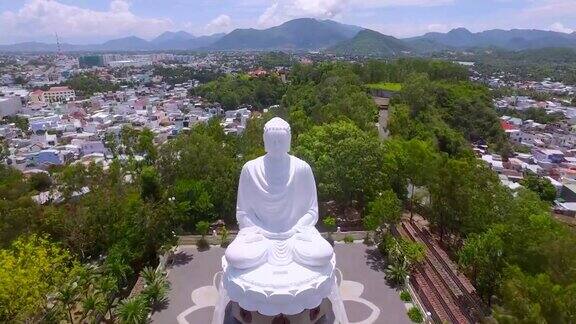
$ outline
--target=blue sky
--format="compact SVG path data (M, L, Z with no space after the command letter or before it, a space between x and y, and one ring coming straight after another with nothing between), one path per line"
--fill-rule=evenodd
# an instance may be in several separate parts
M167 30L183 30L199 35L230 31L236 28L264 28L276 25L293 18L310 17L333 20L358 25L398 37L406 37L418 35L431 31L445 32L457 27L465 27L473 31L479 31L495 28L509 29L514 28L531 28L569 32L576 30L576 0L0 0L0 43L11 43L25 41L37 41L54 42L54 34L58 33L62 41L72 43L91 43L132 35L150 39Z

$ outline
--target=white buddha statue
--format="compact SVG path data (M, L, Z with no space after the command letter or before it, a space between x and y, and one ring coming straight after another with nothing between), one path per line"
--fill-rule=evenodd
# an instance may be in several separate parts
M316 323L321 314L328 314L331 305L334 316L340 324L348 324L344 305L340 295L336 278L336 257L332 247L320 234L315 227L318 217L318 206L315 180L310 166L305 162L289 154L291 138L290 127L287 122L279 118L273 118L264 126L264 140L266 155L248 162L244 165L240 177L237 201L237 218L240 229L238 235L228 247L222 259L223 272L218 303L214 310L213 324L222 324L228 303L232 301L232 314L236 320L249 313L256 317L291 316L299 323ZM270 323L265 320L252 323Z
M328 264L333 256L333 248L320 234L315 227L318 217L318 206L315 180L310 166L300 159L289 154L291 139L290 126L285 120L275 117L264 125L264 142L266 155L250 161L244 165L240 177L237 201L237 219L240 229L236 238L226 250L225 257L230 266L239 269L251 269L266 263L276 266L287 265L294 262L304 266L320 267Z

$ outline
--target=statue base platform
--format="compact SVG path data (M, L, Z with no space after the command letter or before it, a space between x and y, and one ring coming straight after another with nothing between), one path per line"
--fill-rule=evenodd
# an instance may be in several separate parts
M328 299L324 299L320 305L314 309L306 310L298 314L292 315L286 315L266 316L254 311L253 312L249 312L243 309L236 302L231 302L228 307L229 316L235 319L231 322L242 324L274 324L278 323L287 324L332 324L337 323L332 308L332 304Z
M317 308L325 298L329 297L337 285L334 271L336 262L334 254L330 263L322 267L306 267L293 262L284 266L275 266L266 264L254 269L242 270L228 266L226 259L222 258L223 273L222 284L230 300L237 303L244 310L261 314L267 316L275 316L280 314L289 315L301 314L304 310L309 310Z

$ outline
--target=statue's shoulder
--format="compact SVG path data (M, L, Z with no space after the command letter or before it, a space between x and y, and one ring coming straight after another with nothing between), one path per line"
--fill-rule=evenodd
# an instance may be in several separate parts
M294 164L295 168L295 170L300 171L304 171L308 172L309 170L311 173L311 168L309 164L305 161L295 156L291 155L290 155L292 163Z
M244 172L248 172L252 173L255 168L256 167L262 165L263 161L263 157L262 156L246 162L243 166L242 171Z

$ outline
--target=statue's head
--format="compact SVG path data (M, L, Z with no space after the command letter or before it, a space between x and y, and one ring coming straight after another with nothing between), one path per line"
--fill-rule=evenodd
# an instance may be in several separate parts
M276 117L266 123L264 127L264 136L263 134L265 150L269 155L273 156L277 156L285 154L290 151L291 138L291 134L290 125L284 120L280 118Z

